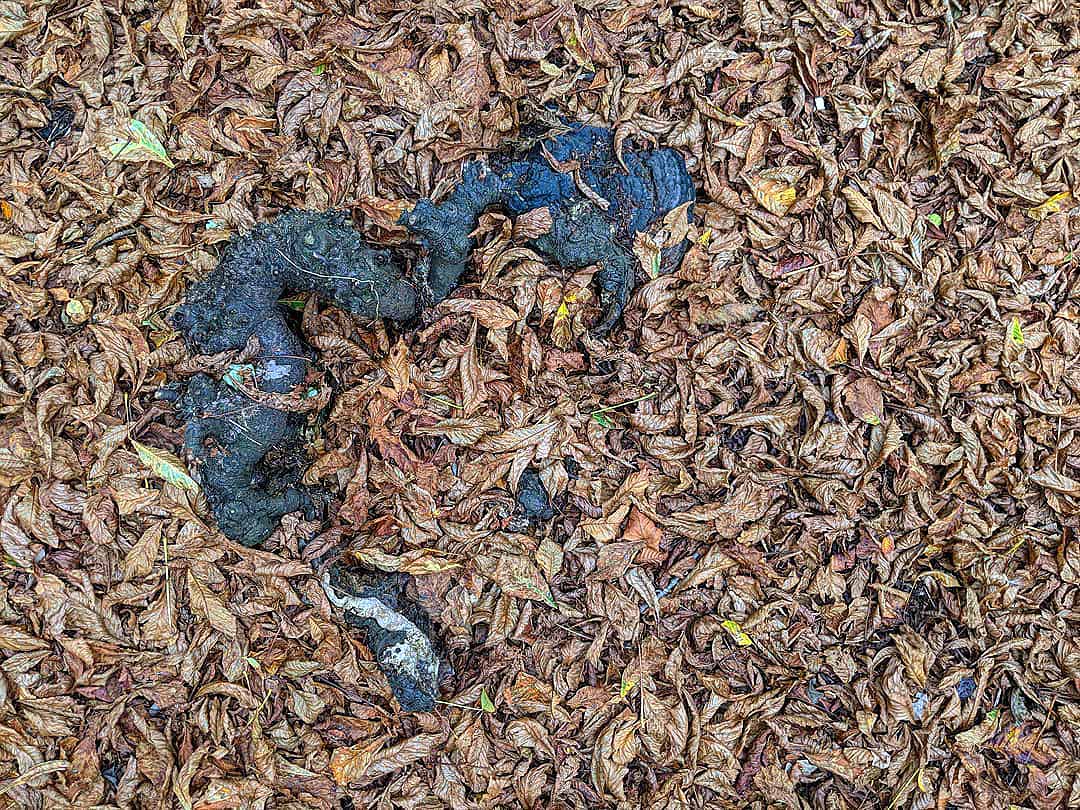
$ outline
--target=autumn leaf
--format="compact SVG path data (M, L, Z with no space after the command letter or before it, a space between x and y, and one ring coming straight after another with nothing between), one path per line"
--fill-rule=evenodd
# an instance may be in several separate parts
M0 234L0 255L12 259L22 258L31 255L34 251L35 245L32 240L12 234Z
M525 212L514 219L513 234L515 238L523 240L534 239L550 232L553 226L553 218L548 207L541 207Z
M542 602L554 608L556 604L547 583L534 563L524 556L506 554L499 559L492 577L506 595Z
M388 554L376 548L364 548L349 551L347 555L359 565L389 572L403 572L418 576L449 571L460 567L460 563L455 561L444 552L434 549L414 549L399 555Z
M844 397L849 409L855 417L871 425L877 425L881 423L884 410L882 390L879 385L870 377L860 377L844 389Z
M187 0L172 0L168 8L161 18L159 25L159 29L166 40L185 60L187 55L184 39L187 30L188 16L188 9Z
M209 623L214 628L228 638L232 638L236 636L238 629L237 621L222 599L207 586L196 572L194 567L189 567L187 571L187 581L190 603L194 612Z
M355 205L367 216L371 218L379 227L391 232L405 232L405 228L397 223L406 211L411 210L411 206L407 201L399 199L389 199L370 196L366 196L359 199Z
M160 523L154 523L147 529L126 554L121 565L125 579L132 579L145 576L151 572L158 553L162 538L162 529Z
M199 486L187 472L182 462L174 455L168 452L157 448L153 448L133 440L132 443L135 448L139 458L155 475L173 485L191 492L198 492Z
M1000 721L1000 710L994 709L987 713L983 721L969 729L954 736L955 745L962 750L975 750L989 740L998 729Z
M903 79L909 82L920 92L928 92L937 86L941 80L945 68L948 51L944 48L936 48L921 53L908 67L903 74Z
M740 624L736 621L728 619L722 622L722 626L729 634L737 646L744 647L751 646L753 642L750 636L744 632Z
M640 542L644 545L638 552L636 560L640 563L658 562L663 559L660 549L662 531L651 519L634 506L630 511L626 526L623 531L623 540L631 542Z
M1072 199L1072 195L1070 191L1064 191L1053 195L1037 206L1032 207L1027 209L1027 214L1032 218L1038 220L1042 220L1053 214L1060 212L1063 206Z
M556 310L551 329L552 342L558 347L564 349L569 346L572 338L571 321L571 306L577 303L578 298L576 292L566 292L562 298Z
M751 178L749 182L751 189L756 200L763 208L778 216L784 216L796 201L796 191L794 187L782 181L764 178Z
M549 580L561 571L564 560L564 551L562 547L547 537L541 541L534 555L536 561L545 577Z
M15 0L0 0L0 47L17 38L20 34L29 30L30 26L24 4Z
M661 246L658 240L648 233L636 233L633 246L634 252L640 266L650 279L656 279L659 275L661 264Z
M144 124L136 119L132 119L123 124L111 142L106 144L106 150L113 159L128 162L154 161L162 163L171 168L175 166L157 136Z
M377 752L383 748L385 740L381 738L371 740L347 747L337 748L332 753L329 766L332 777L337 784L344 786L359 779L368 768Z
M499 302L485 299L448 298L439 304L440 311L464 313L472 315L483 326L489 329L495 329L504 328L513 324L520 320L520 316L510 307Z
M924 575L931 577L941 583L944 587L951 588L961 587L959 580L952 574L946 571L938 570L927 570Z

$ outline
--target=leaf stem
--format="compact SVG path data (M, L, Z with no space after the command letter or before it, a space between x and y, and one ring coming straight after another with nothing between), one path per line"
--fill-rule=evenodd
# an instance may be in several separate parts
M630 400L602 407L591 412L591 416L595 417L596 415L619 409L623 407L635 404L652 398L656 396L656 391Z

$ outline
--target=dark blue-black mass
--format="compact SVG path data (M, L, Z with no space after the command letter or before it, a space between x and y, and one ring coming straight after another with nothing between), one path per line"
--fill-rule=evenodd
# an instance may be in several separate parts
M551 504L550 498L538 472L532 468L527 468L518 479L517 502L524 516L531 521L543 521L550 520L555 514Z
M668 212L694 200L694 186L680 154L670 149L641 150L623 148L621 164L616 156L612 132L603 128L573 124L561 132L532 142L525 151L497 153L488 160L466 164L462 181L447 199L438 204L423 199L400 219L420 239L429 252L428 279L436 302L456 287L474 243L470 235L482 211L498 206L514 216L546 206L553 220L550 232L531 240L532 247L561 266L574 269L598 264L597 280L600 288L601 319L593 329L595 335L605 335L618 321L634 287L636 268L633 246L635 235L656 226ZM661 273L677 267L687 248L685 241L661 252Z
M358 316L406 320L417 312L417 293L390 252L369 246L343 214L292 210L232 241L214 271L191 287L173 319L192 353L207 354L244 349L255 336L260 348L250 365L254 384L262 392L285 395L303 383L314 354L289 326L279 299L286 290L316 292ZM311 516L312 500L297 484L303 472L304 452L298 441L303 421L302 416L259 403L225 378L221 381L203 373L191 377L182 395L164 391L164 397L176 400L178 411L185 421L185 447L196 462L205 494L221 531L232 540L254 547L267 538L283 515L303 508Z

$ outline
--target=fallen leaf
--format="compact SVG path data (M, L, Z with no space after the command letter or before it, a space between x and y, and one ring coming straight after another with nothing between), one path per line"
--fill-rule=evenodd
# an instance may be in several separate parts
M736 645L742 647L751 646L753 642L750 636L744 632L740 624L734 620L728 619L722 622L722 626L729 634Z
M174 455L164 450L153 448L133 440L132 443L135 448L139 458L155 475L169 483L182 489L192 492L198 492L198 485L187 472L182 462Z
M749 182L752 191L756 200L764 209L778 216L784 216L796 201L796 191L794 187L781 181L763 178L752 178Z
M17 0L0 0L0 45L4 45L16 39L21 34L30 30L30 25L26 11L22 3Z
M506 595L542 602L554 608L556 604L547 583L537 567L526 557L508 554L500 557L491 577Z
M214 628L230 639L235 637L238 631L238 625L236 619L223 600L204 583L196 572L194 567L189 567L187 571L187 581L190 603L194 612L209 623Z
M111 158L126 162L154 161L162 163L171 168L175 166L157 136L143 123L135 119L130 119L120 129L111 142L106 144L106 150Z

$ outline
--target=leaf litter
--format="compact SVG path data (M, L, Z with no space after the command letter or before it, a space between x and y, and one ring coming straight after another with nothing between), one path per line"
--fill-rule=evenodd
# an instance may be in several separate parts
M203 2L43 4L0 1L0 299L0 488L0 799L6 806L241 807L1065 807L1080 804L1080 654L1075 631L1080 568L1080 272L1077 265L1078 19L1072 3L934 4L736 3L208 4ZM554 102L560 114L681 151L698 185L691 249L674 274L656 272L663 233L636 244L642 279L621 325L604 342L591 339L590 273L547 266L524 242L545 230L543 212L484 218L467 283L408 333L351 318L315 299L289 301L336 394L308 424L312 468L332 504L327 522L288 519L263 550L244 549L221 538L182 460L178 420L153 392L194 371L226 370L234 358L188 358L165 316L216 262L224 240L290 206L349 209L374 241L401 240L395 221L414 200L449 189L464 162L503 145ZM385 570L410 572L452 659L436 713L401 715L371 657L329 606L309 563L336 545ZM517 533L514 486L528 468L551 496L554 519Z

